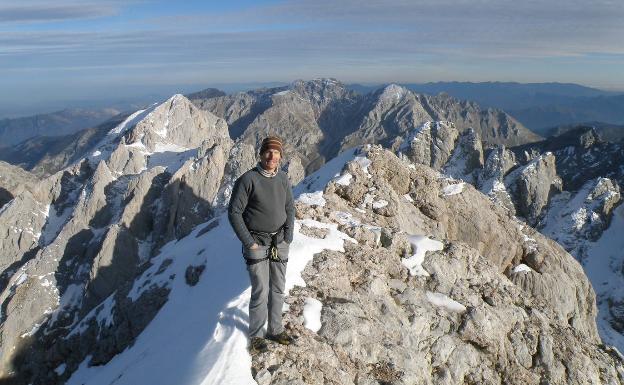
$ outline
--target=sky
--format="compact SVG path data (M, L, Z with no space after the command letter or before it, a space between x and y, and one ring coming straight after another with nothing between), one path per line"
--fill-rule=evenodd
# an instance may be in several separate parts
M379 1L341 0L242 1L76 0L0 0L0 116L27 110L90 100L129 99L144 95L194 91L208 87L227 88L252 84L287 83L297 79L332 77L347 83L375 84L392 82L467 81L570 82L611 90L624 90L624 2L620 0L534 0L520 1L498 0L396 0Z

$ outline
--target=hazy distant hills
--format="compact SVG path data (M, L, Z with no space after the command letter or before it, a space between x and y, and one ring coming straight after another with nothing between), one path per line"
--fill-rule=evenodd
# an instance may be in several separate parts
M553 104L542 106L535 106L528 108L516 110L509 109L506 111L527 126L531 128L535 131L544 134L547 128L560 125L566 125L583 122L604 122L613 125L619 125L624 124L624 94L621 95L571 98L570 100L557 104Z
M403 86L415 92L436 95L440 93L447 93L452 96L460 99L474 101L484 108L490 107L504 110L523 124L538 134L546 135L549 128L557 126L593 121L615 124L624 124L624 93L610 92L575 84L555 83L529 83L525 84L509 82L485 82L481 83L459 82L436 82L420 84L403 84ZM373 86L350 85L349 87L358 93L367 93L382 86Z
M85 156L85 152L94 146L113 128L118 125L126 118L128 114L120 114L94 127L86 128L67 135L51 136L39 136L33 137L10 147L4 148L0 152L0 160L19 166L39 176L51 174L69 165L78 159Z
M101 109L67 109L51 113L11 119L0 119L0 147L10 146L36 136L60 136L72 134L79 130L96 125L120 113L119 110L111 108L105 108Z
M602 140L609 142L616 142L624 140L624 125L616 125L599 122L588 122L581 124L577 124L563 125L551 128L546 134L545 136L559 136L569 131L575 130L579 128L585 128L590 127L595 130Z

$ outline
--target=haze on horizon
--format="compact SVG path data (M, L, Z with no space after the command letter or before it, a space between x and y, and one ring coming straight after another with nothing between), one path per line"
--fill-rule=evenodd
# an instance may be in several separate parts
M609 90L624 90L624 2L563 0L517 2L505 0L456 1L448 0L334 1L326 0L304 1L245 0L231 3L193 0L181 3L145 0L59 0L54 3L38 0L0 1L0 115L80 100L120 99L161 92L187 92L210 86L279 82L330 76L348 83L365 83L451 81L495 81L575 83Z

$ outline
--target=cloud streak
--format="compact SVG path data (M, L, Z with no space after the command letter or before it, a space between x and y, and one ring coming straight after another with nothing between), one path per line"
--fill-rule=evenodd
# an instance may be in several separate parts
M17 5L0 5L0 25L7 24L54 22L71 20L88 19L116 15L119 10L119 4L116 2L108 2L104 1L98 2L57 2L53 3L47 2L39 2L25 1L21 4Z

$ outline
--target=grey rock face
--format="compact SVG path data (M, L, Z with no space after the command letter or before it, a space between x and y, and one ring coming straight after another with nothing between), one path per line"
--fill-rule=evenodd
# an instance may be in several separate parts
M233 142L229 139L223 143L215 144L202 158L187 161L172 177L166 188L166 193L164 198L165 206L169 208L169 220L164 241L168 241L172 239L178 239L188 234L194 227L210 218L213 210L213 203L217 197L224 175L225 167Z
M407 157L413 162L428 165L437 170L441 170L450 158L455 146L459 133L456 129L454 124L449 122L427 122L418 129L414 131L400 149L405 149Z
M25 190L10 202L4 205L0 210L0 228L2 232L0 239L0 281L2 290L6 289L9 278L16 273L19 267L28 260L34 256L38 249L39 244L40 232L47 220L47 207L36 200L28 190ZM24 213L33 213L30 215L24 215ZM6 313L3 313L2 317L6 317Z
M514 153L503 147L497 147L489 150L482 170L476 172L477 178L476 184L481 192L489 196L492 201L508 210L512 215L516 214L514 202L504 183L504 177L510 169L511 169L517 164L515 160Z
M126 136L126 143L130 144L141 141L149 151L155 151L158 144L166 143L188 148L194 148L200 146L204 139L216 137L229 137L226 122L211 114L206 113L198 109L187 99L181 95L176 95L156 108L133 128Z
M38 179L36 176L26 171L19 167L14 166L6 162L0 161L0 209L12 199L26 189L31 191Z
M463 179L470 183L475 184L476 179L476 175L484 166L484 157L482 143L477 133L472 129L467 129L460 137L451 158L447 161L443 170L445 174L457 179Z
M365 155L372 162L365 171L359 162L352 162L342 171L351 175L349 185L331 182L324 191L326 206L312 207L297 203L298 215L324 222L333 222L356 241L344 243L344 252L326 251L316 255L302 273L307 286L294 288L287 299L289 310L285 315L288 329L299 337L295 344L285 348L275 345L266 353L252 356L252 371L257 381L274 384L375 384L382 383L405 384L542 384L623 383L622 360L599 345L594 318L596 312L592 289L577 262L559 246L528 227L522 226L506 212L468 184L459 192L448 188L454 181L443 177L427 166L405 163L387 151L374 147ZM409 245L412 234L423 234L440 241L438 250L426 251L421 263L426 275L411 275L404 263L420 246ZM324 304L320 315L321 327L316 333L303 326L305 303L310 297ZM371 193L373 201L392 200L397 209L393 215L374 214L365 202ZM306 230L307 237L323 237L322 233ZM368 237L383 228L380 241ZM521 262L530 265L529 269L515 269Z
M245 172L253 167L257 164L256 151L251 145L239 140L231 148L228 160L225 165L223 180L213 204L214 208L222 208L226 207L229 201L235 181Z
M562 191L562 183L561 179L557 174L557 170L555 164L555 156L551 153L547 153L534 159L525 166L521 167L505 176L505 184L513 196L518 213L526 218L527 222L532 225L536 225L543 215L543 210L547 205L550 198L554 194Z
M248 92L226 95L220 97L200 98L193 98L192 101L197 107L210 112L221 118L226 120L230 130L230 134L231 138L236 139L242 134L250 123L260 114L271 106L271 96L272 92L269 90L257 90Z
M292 186L297 185L300 181L304 179L305 175L305 170L299 158L293 155L282 168L287 174L290 182Z

